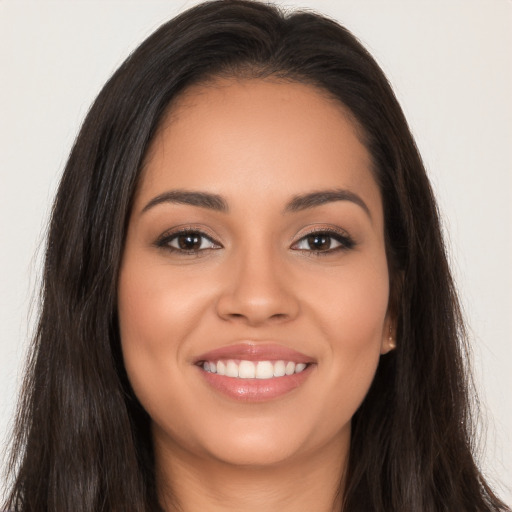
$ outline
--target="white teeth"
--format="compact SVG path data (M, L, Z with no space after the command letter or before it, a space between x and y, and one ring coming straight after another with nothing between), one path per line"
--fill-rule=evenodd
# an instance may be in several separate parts
M238 365L237 365L234 361L230 360L227 362L225 375L229 377L238 377L239 375Z
M255 378L256 372L256 368L255 364L251 361L246 361L244 360L240 362L238 370L240 379L241 378Z
M225 369L226 369L225 365L222 361L218 361L216 364L217 374L221 375L225 375Z
M308 365L304 363L296 363L292 361L287 362L282 360L276 361L261 361L255 362L247 360L236 361L234 360L219 360L217 361L203 361L202 368L206 371L212 373L233 378L254 379L270 379L274 377L282 377L302 372Z
M276 377L280 377L285 375L285 365L284 361L276 361L274 365L273 372L273 376Z
M269 361L260 361L257 363L256 370L256 375L255 375L257 379L268 379L273 377L273 364Z

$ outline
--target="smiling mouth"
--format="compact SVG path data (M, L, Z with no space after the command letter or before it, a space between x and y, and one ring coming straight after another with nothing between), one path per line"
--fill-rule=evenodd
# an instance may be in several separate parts
M276 399L286 395L303 385L314 372L317 362L314 358L285 346L274 343L263 343L244 342L236 344L223 346L200 355L193 363L199 371L201 376L210 389L221 394L229 399L247 402L262 402Z
M197 365L205 371L222 376L241 379L258 379L262 380L288 376L301 373L308 367L309 363L298 362L282 360L273 361L267 360L256 361L248 360L237 360L229 359L225 360L219 359L220 360L200 361Z

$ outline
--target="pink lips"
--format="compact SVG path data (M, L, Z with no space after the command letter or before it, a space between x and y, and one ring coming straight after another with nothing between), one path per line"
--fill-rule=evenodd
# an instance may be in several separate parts
M198 368L202 377L213 389L232 399L251 402L257 402L275 399L284 395L300 386L307 380L315 366L313 358L284 346L275 344L247 343L242 343L235 345L225 346L205 353L196 358L194 362ZM306 368L299 373L264 379L230 377L205 371L201 364L206 361L219 361L217 360L250 361L290 361L307 364Z

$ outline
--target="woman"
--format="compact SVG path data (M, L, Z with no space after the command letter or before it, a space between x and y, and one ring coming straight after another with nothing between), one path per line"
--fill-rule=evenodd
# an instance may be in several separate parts
M442 242L435 202L407 123L380 69L351 34L331 21L312 14L283 15L274 8L254 2L228 1L202 4L166 24L142 44L108 82L91 109L70 156L53 211L44 274L44 302L22 403L12 467L18 467L6 510L256 510L506 510L480 474L473 459L462 324Z

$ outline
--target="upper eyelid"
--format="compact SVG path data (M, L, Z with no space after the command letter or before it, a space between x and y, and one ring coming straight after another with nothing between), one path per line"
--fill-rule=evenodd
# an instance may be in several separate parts
M224 247L224 244L219 241L219 237L211 232L203 226L183 225L168 229L160 235L155 242L157 245L176 236L185 233L196 233L208 239L215 244ZM344 229L336 226L321 226L311 227L298 235L297 233L290 238L289 243L292 245L296 244L303 239L311 235L316 234L337 235L350 240L355 244L353 237Z
M175 258L185 258L185 260L189 260L191 258L199 258L204 257L213 252L224 247L214 238L206 234L203 230L193 229L175 229L171 228L158 237L152 244L157 250L164 251L169 255L173 254ZM173 246L172 242L183 233L196 233L202 238L209 240L214 247L210 247L188 250Z
M158 238L162 239L179 235L185 233L196 233L218 243L218 237L213 233L209 230L203 227L199 227L191 225L184 225L172 228L171 228L163 232Z
M294 239L291 245L291 249L309 236L317 234L324 234L335 239L340 243L342 248L347 249L352 249L358 245L357 241L345 230L338 227L331 226L329 227L321 227L313 228ZM336 251L341 248L336 248L324 251L306 250L303 251L313 253L318 252L321 254L328 254Z
M332 226L321 226L317 227L312 227L306 231L295 235L289 239L291 243L295 243L310 235L315 234L337 234L337 235L352 239L352 236L345 230L341 228Z

